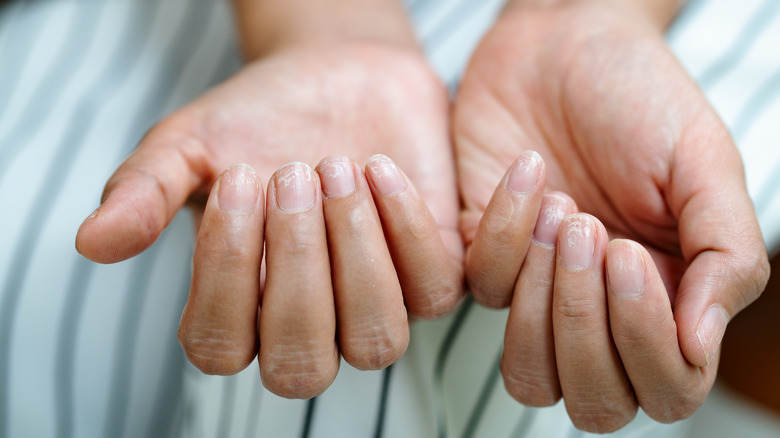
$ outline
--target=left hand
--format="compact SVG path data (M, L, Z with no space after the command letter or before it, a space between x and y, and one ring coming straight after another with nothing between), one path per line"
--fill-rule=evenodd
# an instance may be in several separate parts
M662 32L637 10L611 2L569 2L562 6L509 8L483 40L464 76L454 111L453 128L464 209L460 224L467 246L466 276L476 300L493 307L511 306L501 370L509 393L525 405L551 405L562 396L575 426L593 432L613 431L630 422L640 405L651 418L667 423L688 417L703 403L715 379L721 339L729 319L758 297L768 278L767 255L746 186L740 157L726 128L664 43ZM542 197L545 178L548 188L570 194ZM601 219L582 214L561 219L578 208ZM608 242L608 234L635 240ZM533 154L518 155L527 150L538 151L547 167ZM497 177L509 167L510 171L500 185Z

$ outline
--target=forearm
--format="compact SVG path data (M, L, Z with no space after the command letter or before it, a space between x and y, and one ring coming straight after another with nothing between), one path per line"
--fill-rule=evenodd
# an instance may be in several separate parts
M287 0L283 1L265 0L233 0L234 8L244 56L248 60L262 56L281 47L349 39L357 39L381 42L402 46L417 47L416 39L402 3L398 0Z
M664 30L673 20L682 6L686 3L686 0L509 0L507 4L507 9L531 6L540 7L562 5L568 3L598 2L630 7L635 9Z

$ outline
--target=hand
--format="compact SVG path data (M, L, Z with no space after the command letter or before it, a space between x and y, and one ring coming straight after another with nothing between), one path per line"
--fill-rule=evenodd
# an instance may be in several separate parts
M247 66L234 77L158 124L108 181L101 207L81 225L77 239L77 250L94 261L109 263L132 257L151 245L185 202L189 202L198 216L203 215L195 252L192 288L178 334L189 360L206 373L233 374L246 367L257 354L264 385L281 396L309 398L325 390L337 373L340 351L348 362L361 369L380 369L402 357L408 341L407 309L412 314L429 319L450 311L461 299L462 244L457 229L457 196L447 123L447 95L418 52L383 44L339 42L282 50ZM362 164L377 152L394 158L373 157L365 172L347 156ZM266 243L266 279L260 276L264 238ZM313 164L320 162L316 172L304 163L286 164L294 160ZM268 181L268 200L264 200L261 181Z
M685 418L702 404L715 378L720 342L728 320L758 297L769 277L766 253L746 187L739 155L728 133L691 78L684 72L664 43L661 31L636 9L607 2L569 2L554 7L509 7L477 49L461 85L452 120L464 208L461 225L467 247L466 277L476 300L493 307L511 306L501 370L508 390L521 403L539 406L552 404L562 396L575 426L593 432L614 431L629 422L639 406L656 421L668 422ZM541 195L545 180L548 188L572 195ZM608 243L608 234L633 240ZM564 217L578 208L595 216L580 214ZM537 150L547 167L536 156L526 150ZM500 183L495 176L510 170Z

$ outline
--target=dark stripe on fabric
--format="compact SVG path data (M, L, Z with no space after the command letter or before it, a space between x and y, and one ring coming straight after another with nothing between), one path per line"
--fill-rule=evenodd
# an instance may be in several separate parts
M214 6L218 2L206 2L190 1L188 7L185 5L186 13L170 41L170 45L163 50L161 59L165 60L155 82L146 91L146 95L130 124L128 134L133 137L133 149L152 124L162 116L162 111L165 105L160 103L169 101L186 68L188 61L202 42L204 38L209 18L215 16L213 12ZM124 150L119 158L124 158L130 150ZM159 96L167 96L161 100Z
M539 410L535 408L524 407L518 420L514 428L509 437L512 438L522 438L527 437L530 431Z
M443 438L447 437L446 407L443 389L443 377L445 368L449 354L462 327L466 318L472 309L474 302L472 297L469 294L456 314L450 326L442 343L434 365L433 382L434 406L436 417L438 433L438 437Z
M71 23L68 33L40 83L35 88L35 92L22 109L20 122L11 128L6 138L0 139L0 145L5 145L0 151L0 176L4 175L18 154L33 136L37 134L61 99L74 79L76 73L83 64L88 51L83 49L94 39L100 19L108 2L101 1L84 3L76 2L80 7ZM45 106L40 104L46 102Z
M255 438L258 436L259 414L261 406L263 390L262 382L260 380L259 372L255 372L255 382L251 391L251 395L247 412L247 421L245 427L245 432L244 434L245 438Z
M301 434L301 438L309 438L310 435L316 408L317 396L308 400L307 402L303 424L303 428Z
M71 127L58 149L66 149L71 145L82 145L86 134L90 131L102 109L107 104L114 93L127 78L133 64L141 52L145 37L157 6L149 2L144 2L144 7L134 8L138 12L137 17L132 17L125 22L117 49L113 51L114 57L106 64L105 71L99 76L103 80L89 89L77 105L78 110L67 124ZM58 435L64 437L71 437L73 432L73 407L75 403L72 382L74 378L76 335L85 302L85 291L71 286L66 293L66 302L61 315L58 347L54 364L56 376L55 405ZM79 256L72 277L71 284L88 284L94 271L94 265ZM77 116L84 113L84 117Z
M132 377L138 342L138 332L145 302L150 290L151 272L157 261L162 243L166 237L165 232L156 244L134 259L130 275L130 280L125 290L125 297L121 306L121 315L114 343L115 349L112 354L114 365L108 393L109 404L104 425L103 436L119 438L125 436L126 415L132 393Z
M218 431L217 437L230 437L235 403L237 380L236 376L230 376L221 378L222 384L222 391L220 407L220 411L217 431Z
M473 437L481 420L491 396L499 379L500 362L501 356L501 351L499 351L495 358L487 375L474 408L472 411L462 435L463 438L469 438Z
M174 86L184 72L186 62L200 44L205 34L204 30L212 11L211 7L188 7L163 54L166 61L163 67L169 67L160 73L162 78L148 89L149 93L137 111L127 135L128 140L139 137L140 126L146 126L147 120L158 118L165 103L171 100ZM106 419L104 436L122 437L124 433L132 372L131 363L133 359L142 308L146 290L142 293L129 294L128 299L123 308L134 309L135 313L127 312L124 316L117 342L118 346L132 345L134 348L119 348L116 355L119 359L113 375L110 396L111 405ZM149 265L135 274L146 278L153 265ZM153 245L147 252L157 253L158 245ZM123 151L118 158L124 157L128 151ZM127 144L135 144L129 140ZM151 258L147 255L144 260Z
M166 437L174 435L174 431L178 432L176 425L170 418L176 418L176 413L180 413L183 405L183 370L185 366L185 357L176 337L177 330L181 313L187 298L190 287L191 273L190 269L192 256L185 258L186 263L182 270L181 289L179 293L179 304L174 309L174 313L170 319L171 324L164 336L169 336L171 340L166 351L166 359L161 375L161 382L156 396L146 434L147 437Z
M728 49L707 68L703 72L698 79L700 86L705 89L711 88L721 79L738 66L739 63L748 52L750 48L758 38L769 26L773 21L780 7L780 3L776 0L765 0L765 2L758 8L744 25L736 38Z
M55 380L55 411L56 415L55 428L58 438L69 438L74 436L74 409L75 403L74 386L76 339L91 274L95 265L84 258L79 256L75 256L75 265L71 272L61 316L58 333L54 364Z
M382 383L381 387L378 412L374 435L375 438L382 438L384 431L384 427L388 402L390 386L394 365L389 365L383 372Z
M12 36L17 34L16 26L22 26L23 22L19 18L28 5L26 0L21 0L12 4L5 4L1 11L2 15L0 25L11 27L6 31L8 36L0 48L0 59L13 59L17 61L14 68L0 68L0 116L1 121L3 118L12 94L18 87L18 82L29 60L30 55L42 32L37 31L34 26L28 26L20 37L12 41ZM0 141L0 150L4 144Z
M45 176L21 231L13 252L7 278L4 284L2 300L0 304L0 437L8 433L8 413L10 405L8 398L10 390L10 354L17 307L33 254L38 245L42 230L47 220L51 219L51 212L64 186L63 182L72 169L75 158L83 144L73 140L83 134L70 129L63 141L55 152L50 167L43 172ZM87 110L88 104L76 109L73 115L73 120L82 120L88 117Z

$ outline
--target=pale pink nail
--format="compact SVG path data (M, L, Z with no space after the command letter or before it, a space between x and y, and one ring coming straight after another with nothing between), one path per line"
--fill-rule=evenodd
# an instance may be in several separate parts
M593 258L595 246L595 226L592 219L588 215L582 214L574 214L566 217L562 223L558 241L559 255L561 263L564 267L570 270L575 271L584 269L591 265Z
M388 196L393 195L402 191L406 188L406 183L398 168L392 160L386 156L379 154L371 157L367 164L371 177L373 183L382 195Z
M720 305L714 304L708 308L701 319L697 331L697 336L705 353L706 357L707 365L711 363L723 339L729 319L728 313Z
M558 229L560 225L570 208L569 203L566 199L560 196L552 195L545 195L542 200L540 210L534 230L533 240L542 245L550 247L554 246L557 239Z
M226 212L233 213L250 213L255 211L256 204L260 188L258 179L253 169L249 166L245 164L237 164L228 168L220 177L218 191L218 200L220 209Z
M536 187L541 173L542 165L542 160L538 153L531 151L526 151L516 160L511 169L506 182L506 186L513 191L522 194L526 194L530 192Z
M630 298L640 298L643 293L645 285L645 277L644 260L640 251L635 244L628 241L615 241L610 244L611 248L607 262L607 270L609 286L612 292L618 296Z
M289 213L303 212L312 208L315 201L315 185L312 170L306 163L294 162L284 166L277 171L273 178L277 204L280 210Z
M356 188L354 170L352 162L348 158L341 156L332 156L324 159L317 168L321 181L323 191L326 197L331 198L339 198L347 196L355 192Z

